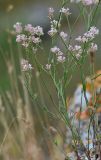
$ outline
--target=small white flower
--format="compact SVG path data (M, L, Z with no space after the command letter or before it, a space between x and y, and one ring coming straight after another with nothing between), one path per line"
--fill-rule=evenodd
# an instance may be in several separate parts
M33 36L32 38L32 42L36 44L40 43L41 41L41 40L38 36L37 38Z
M54 12L54 10L51 6L48 10L50 14L53 14Z
M82 37L80 36L78 36L75 40L79 42L82 42Z
M70 52L73 51L73 47L74 46L70 45L69 44L68 49Z
M51 6L48 10L49 19L50 18L54 17L53 16L54 10Z
M82 37L80 36L76 38L77 41L83 43L87 42L94 39L96 35L100 34L99 33L99 29L98 29L94 26L92 26L89 31L88 31L85 33L84 34Z
M76 3L82 2L84 4L82 5L89 6L95 4L96 4L100 1L98 0L70 0L71 3L75 2Z
M27 61L29 60L22 59L21 61L21 65L22 71L27 71L33 69L32 65Z
M76 55L77 60L78 59L79 59L81 55L78 53Z
M82 51L82 50L81 46L77 45L74 46L74 47L70 45L69 44L68 50L71 52L73 52L73 55L74 53L77 59L80 58Z
M88 6L93 4L93 1L91 0L83 0L83 4Z
M54 36L57 32L57 30L53 28L50 28L52 29L48 31L48 33L50 36Z
M77 45L74 46L74 51L76 51L81 50L81 46Z
M51 64L46 64L45 68L48 70L52 69L51 68Z
M82 39L81 43L82 42L85 43L86 41L87 43L89 39L87 37L83 36Z
M61 55L57 57L57 61L62 63L65 62L65 58L66 60L65 56L61 56Z
M51 23L51 28L55 28L54 29L57 27L58 21L54 20L52 20Z
M58 56L62 56L63 54L63 52L62 51L58 51L56 55Z
M17 34L22 32L22 24L18 22L12 27L14 27Z
M26 42L23 42L22 45L23 46L26 48L30 45Z
M62 31L63 32L60 32L61 39L62 38L65 42L67 39L67 37L68 35Z
M20 43L22 41L21 36L22 35L17 35L16 40L16 42Z
M94 26L93 25L90 29L90 32L95 35L98 35L99 33L99 29L98 29Z
M82 51L82 50L81 46L77 45L76 44L73 48L73 51L77 59L79 59L81 55Z
M16 40L16 42L21 43L19 42L23 42L27 40L27 36L23 34L19 34L21 35L17 35Z
M39 36L44 35L43 30L43 28L39 26L36 26L34 29L34 34L38 35Z
M97 4L98 2L98 0L83 0L83 4L87 6L94 4Z
M68 7L67 9L66 7L66 10L63 6L63 8L61 8L60 12L63 13L68 16L69 15L71 14Z
M73 52L82 53L82 49L81 46L77 45L74 46L74 47L70 45L69 44L68 50Z
M34 26L33 28L32 24L28 24L24 26L26 27L23 29L31 34L34 34Z
M33 27L32 24L29 24L25 25L22 29L21 23L19 23L17 22L14 26L15 29L17 34L16 37L16 42L20 43L20 44L26 48L30 45L28 44L30 44L34 45L30 47L33 49L34 46L35 48L35 44L39 44L41 41L41 37L44 33L43 32L43 28L39 26ZM34 53L36 52L35 50Z
M43 32L43 28L39 26L33 27L32 24L28 24L26 25L25 26L25 31L29 32L31 35L36 35L40 36L44 34Z
M98 48L97 44L91 43L91 48L90 46L89 52L96 52Z
M61 50L56 46L55 45L52 49L51 47L51 52L56 53L57 53Z

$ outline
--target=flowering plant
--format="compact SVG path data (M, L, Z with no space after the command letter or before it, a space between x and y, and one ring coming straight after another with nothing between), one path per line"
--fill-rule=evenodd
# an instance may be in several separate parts
M38 103L37 97L34 97L30 88L29 79L31 75L31 70L35 70L37 78L41 80L56 110L56 115L50 111L45 102L41 104L46 112L52 116L64 122L68 130L66 142L68 146L72 145L72 151L65 154L65 159L78 160L101 160L100 139L100 135L99 118L101 109L99 108L101 95L100 88L100 84L96 87L97 80L100 75L99 73L95 74L94 67L94 60L95 54L98 49L95 39L99 34L99 29L94 25L94 20L97 10L100 5L100 1L96 0L71 0L69 1L63 1L62 6L59 11L59 15L57 20L55 19L54 14L55 10L53 8L49 8L49 12L48 16L50 21L50 29L47 33L51 40L52 44L48 52L47 61L45 64L42 64L38 58L38 54L39 50L43 50L42 38L44 35L43 28L39 26L35 26L28 24L23 27L21 23L17 22L14 26L16 34L16 42L25 48L26 53L25 58L21 60L21 65L22 71L25 71L25 81L27 81L26 85L29 93L32 97ZM79 70L82 84L77 89L71 102L67 98L67 88L68 88L74 73L77 68ZM58 101L56 105L55 100L44 81L42 77L42 73L46 73L52 81L56 90L56 94ZM86 30L85 33L74 38L73 37L75 25L81 17L83 18ZM71 27L70 18L72 14L71 9L65 7L70 3L73 3L78 6L80 11L80 15L76 19ZM89 78L86 78L83 71L85 62L89 56L90 58L89 66L90 74ZM68 33L63 30L62 24L62 20L64 16L67 22ZM40 96L38 93L38 99Z

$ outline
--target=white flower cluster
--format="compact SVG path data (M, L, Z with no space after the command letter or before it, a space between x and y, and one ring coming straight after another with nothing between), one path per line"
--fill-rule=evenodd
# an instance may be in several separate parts
M51 37L55 35L57 33L57 29L58 21L54 20L52 20L51 23L51 28L48 32L48 33Z
M51 52L55 54L57 59L57 63L58 62L62 63L65 62L66 58L64 55L64 54L57 46L53 46L55 47L51 48Z
M87 30L86 34L85 32L83 36L80 36L76 38L76 41L84 43L90 41L92 41L95 37L95 36L99 34L99 31L96 27L92 26L88 32Z
M65 41L67 40L67 36L68 36L66 32L65 34L62 30L60 33L60 37Z
M60 28L60 22L58 22L58 21L53 19L54 8L53 10L53 8L49 8L48 12L49 11L48 15L49 13L49 18L52 20L50 21L51 25L50 30L49 29L48 34L52 37L58 32L57 29L59 26ZM59 12L65 14L67 16L71 14L69 10L69 8L63 8L65 7L61 8ZM68 36L63 32L62 31L60 36L64 38L62 39L64 39Z
M80 57L82 53L82 49L80 45L77 45L73 46L69 45L68 50L71 52L73 52L77 59L78 58Z
M98 49L98 48L97 44L93 43L90 44L89 52L91 52L95 53Z
M99 3L99 0L70 0L70 2L74 2L77 3L82 2L84 6L85 5L88 6Z
M89 31L87 31L87 32L82 35L84 36L80 36L75 39L77 41L81 43L86 43L90 42L90 45L88 49L89 52L96 52L98 48L97 45L98 44L92 43L92 41L95 37L95 36L99 34L99 28L98 30L95 26L91 26L93 27L90 27ZM71 46L70 49L72 49Z
M46 64L45 68L48 70L52 69L51 68L51 64Z
M32 65L27 61L29 60L22 59L21 62L21 67L22 71L26 71L31 70L33 69Z
M16 37L16 42L20 43L20 44L26 48L31 44L33 47L33 45L35 46L41 42L41 38L40 37L44 34L43 32L43 28L39 26L33 27L32 24L28 24L23 27L22 28L22 24L18 22L14 25L14 26L16 34L17 34Z
M72 13L70 13L70 9L68 8L64 8L64 7L60 9L60 12L66 14L64 15L68 16Z
M17 34L22 32L22 24L18 22L13 26L15 29Z
M54 9L51 7L48 9L48 16L50 19L53 18Z

